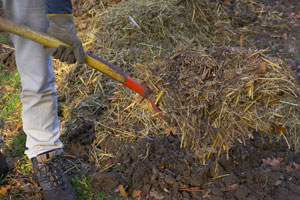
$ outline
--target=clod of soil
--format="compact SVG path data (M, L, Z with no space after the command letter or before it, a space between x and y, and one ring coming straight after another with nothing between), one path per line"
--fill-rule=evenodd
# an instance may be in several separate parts
M0 51L0 62L4 65L11 69L17 68L16 67L15 54L14 50L10 49L8 49L2 48Z
M140 199L162 199L166 200L177 199L235 199L239 200L272 199L278 200L287 199L293 200L300 199L300 163L299 154L289 150L285 142L281 141L277 143L269 144L268 140L263 140L260 136L256 135L254 139L248 142L245 146L239 144L234 146L227 154L223 154L216 162L205 165L197 165L197 160L184 149L180 147L180 139L172 136L149 138L144 138L137 141L124 147L116 158L113 160L114 166L105 172L98 172L93 175L92 183L94 191L108 193L112 196L127 195Z

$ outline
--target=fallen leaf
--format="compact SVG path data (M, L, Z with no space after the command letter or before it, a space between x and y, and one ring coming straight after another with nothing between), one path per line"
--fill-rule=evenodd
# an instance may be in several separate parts
M11 187L11 185L4 185L6 186L2 186L0 189L0 193L2 196L6 196L7 192L7 189L8 191Z
M150 196L154 198L156 200L160 200L164 199L164 196L163 195L158 193L159 192L154 191L150 191Z
M8 129L4 129L6 130L3 130L1 134L4 136L6 136L10 138L12 137L12 132Z
M281 180L277 180L274 184L276 186L280 185L282 182Z
M294 162L294 165L296 170L299 169L300 169L300 164L298 164Z
M164 163L162 162L160 162L158 166L159 169L163 169L164 167Z
M203 196L203 198L210 198L210 195L209 194L211 191L209 188Z
M128 197L128 193L127 193L122 185L119 186L120 192L120 194L124 197Z
M269 165L274 167L275 166L279 165L280 163L281 162L285 159L283 158L277 157L279 158L272 158L262 159L263 161L263 166L265 166Z
M170 135L172 133L176 133L177 132L177 128L175 127L169 127L171 128L167 128L164 132L166 133L164 134Z
M294 18L295 17L295 13L294 12L290 12L292 13L289 13L288 18Z
M230 185L228 188L229 191L233 191L237 189L239 185L237 184L232 184L234 185Z
M84 146L80 146L75 144L72 144L69 151L66 153L68 157L69 156L73 157L75 156L79 156L79 155L84 153L85 152L85 148Z
M281 134L285 134L286 132L285 128L281 125L277 125L276 127L275 125L275 131L281 133Z
M295 170L290 166L289 165L285 167L285 168L287 172L291 172Z
M74 156L78 154L79 150L79 146L73 143L73 145L72 143L70 149L67 153L67 155L72 156Z
M184 191L190 192L203 191L200 187L190 187L187 185L183 185L185 186L179 187L179 190Z
M78 25L78 28L80 29L84 29L88 26L87 25L86 23L82 23Z
M187 185L185 185L180 187L179 186L179 190L188 190L189 188L189 186Z
M15 125L13 129L16 131L17 131L24 125L21 123L17 123L19 124Z
M186 191L191 192L202 191L200 187L193 187L191 188L190 188Z
M143 191L139 190L136 189L132 191L131 196L132 198L136 198L140 197L140 196L142 192Z
M283 39L287 40L288 38L287 34L285 32L282 36Z
M266 70L266 63L265 62L261 62L261 65L259 69L258 70L258 74L262 75L265 74Z
M13 91L14 89L14 88L10 86L6 86L4 87L6 91Z

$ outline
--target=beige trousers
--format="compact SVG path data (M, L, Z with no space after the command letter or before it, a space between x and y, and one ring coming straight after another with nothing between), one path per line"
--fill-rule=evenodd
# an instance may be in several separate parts
M23 129L27 136L26 145L27 149L25 152L30 159L44 152L63 147L63 145L59 139L60 135L59 123L57 113L57 92L55 88L55 77L52 66L52 60L50 56L46 55L42 46L36 43L15 35L10 35L15 49L16 61L19 74L21 79L22 89L21 97L22 105L22 111ZM46 32L48 27L48 21L46 17L46 0L2 0L4 11L7 19L11 20L19 24L25 25L42 32Z

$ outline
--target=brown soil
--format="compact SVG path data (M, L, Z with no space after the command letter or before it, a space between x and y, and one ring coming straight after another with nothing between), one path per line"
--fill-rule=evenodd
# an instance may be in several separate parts
M223 0L223 6L229 15L232 25L237 28L242 28L247 34L244 39L244 46L249 47L253 47L259 49L269 48L270 49L269 53L275 56L286 60L291 67L295 70L295 74L297 75L300 83L300 25L299 21L300 17L300 2L297 0L257 0L255 5L248 1L233 0L227 1ZM254 12L254 9L262 11L263 12ZM234 44L238 46L240 44Z
M262 141L260 136L256 135L254 139L248 142L246 146L238 144L233 147L228 154L228 160L226 154L222 155L218 161L204 165L197 165L197 160L182 148L180 148L180 140L173 136L149 138L141 139L125 146L113 161L114 166L105 172L101 172L94 174L92 182L94 191L108 193L112 196L119 196L122 186L129 195L142 199L235 199L239 200L272 199L288 199L292 200L300 199L300 159L299 154L289 151L285 142L281 141L275 144L269 144L269 141Z
M0 53L0 62L10 69L10 70L14 70L16 67L15 55L14 50L11 49L7 49L1 48Z

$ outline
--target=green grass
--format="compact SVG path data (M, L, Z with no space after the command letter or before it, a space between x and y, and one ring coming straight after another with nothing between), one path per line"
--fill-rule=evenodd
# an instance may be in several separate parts
M26 134L23 132L19 133L16 133L16 136L10 142L9 140L10 151L6 152L7 156L12 157L21 156L25 153L24 152L26 149L25 142L26 144Z
M26 175L31 174L32 174L33 170L31 162L29 158L25 155L24 155L22 159L17 163L17 167L23 175L28 174Z
M126 200L126 198L125 197L121 197L109 198L110 197L106 194L102 193L98 193L94 194L92 189L91 180L89 177L84 176L80 178L79 177L75 177L75 179L71 181L71 182L76 193L77 199L80 200Z
M89 178L85 176L81 177L83 178L75 177L75 178L72 182L73 187L76 193L78 200L92 200L91 193L92 195L92 188L91 183Z
M8 38L2 35L0 37L0 43L9 43L10 42Z
M0 66L0 85L2 89L1 88L0 95L1 101L2 101L0 113L1 118L4 118L6 122L7 121L11 120L15 121L17 115L20 119L21 108L20 93L21 89L20 78L17 72L13 72L5 71L3 67L4 66ZM11 90L7 90L6 88L11 88Z

